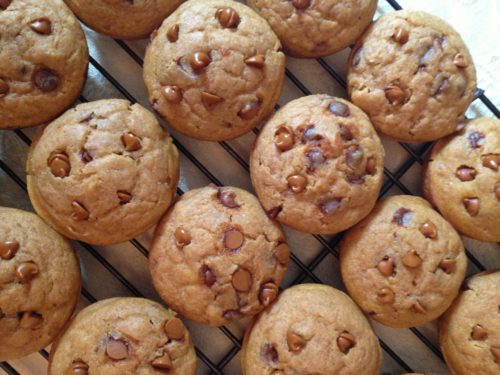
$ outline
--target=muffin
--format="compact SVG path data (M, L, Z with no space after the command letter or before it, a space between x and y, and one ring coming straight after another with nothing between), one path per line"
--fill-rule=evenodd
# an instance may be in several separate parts
M353 49L349 58L348 91L352 102L366 112L377 130L390 137L407 142L419 142L436 140L453 132L459 121L463 120L465 111L472 100L476 86L476 74L471 55L459 34L450 26L439 18L423 12L403 10L389 13L379 18L364 34Z
M357 223L370 212L375 204L383 179L384 151L380 141L367 116L358 108L345 100L324 95L312 95L292 101L278 111L261 130L250 158L250 168L252 183L264 208L272 217L293 228L304 232L330 234L339 232Z
M24 128L41 124L52 120L65 110L74 102L81 91L85 82L89 58L86 40L78 21L62 0L2 0L0 4L0 23L1 27L0 50L0 129Z
M500 270L491 270L473 276L466 281L462 292L442 318L439 327L439 335L441 348L448 366L455 375L485 375L498 374L500 367L500 320L498 319L500 302Z
M354 43L371 22L377 6L377 0L325 0L321 1L301 0L286 1L282 0L249 0L248 4L267 20L278 36L286 52L293 56L309 58L325 56L339 51Z
M91 28L100 33L121 39L139 39L147 37L153 30L160 26L161 22L179 6L183 0L129 0L125 1L119 0L64 0L76 15L80 19Z
M265 20L243 4L228 0L191 0L179 7L152 36L152 41L147 49L144 62L144 78L152 107L177 130L189 136L203 140L218 141L235 138L251 130L272 111L281 93L285 68L285 59L278 39Z
M141 298L113 298L97 302L81 311L51 349L48 374L52 375L69 374L73 375L90 374L122 375L126 374L143 375L163 373L170 373L180 375L194 375L196 371L196 355L189 331L173 311L165 308L155 302Z
M303 374L358 374L371 375L378 374L381 360L381 351L376 337L367 319L347 295L329 286L317 284L300 284L292 287L284 291L273 306L269 307L257 317L253 325L248 328L244 339L241 357L242 368L245 375L264 374L280 375Z
M0 361L17 359L42 349L52 342L69 320L78 301L81 283L79 261L69 242L48 226L35 214L12 208L0 207L0 285L0 337Z
M423 180L424 193L450 223L460 232L465 235L478 240L490 242L500 242L500 174L499 170L500 160L500 121L482 117L463 123L462 130L437 142L430 153L424 169Z
M179 175L178 152L167 132L162 129L153 114L137 104L132 105L125 100L111 99L82 104L69 111L40 131L29 152L27 164L27 179L29 196L34 207L40 216L59 232L71 238L98 245L119 243L130 239L144 232L158 221L171 203L176 191Z
M157 227L149 256L152 279L156 290L168 305L188 318L196 322L219 326L244 317L255 315L273 302L278 294L278 287L282 280L288 264L290 251L285 241L285 237L278 224L268 218L255 197L246 191L237 188L208 186L185 193L168 212Z
M366 314L383 324L392 327L409 327L421 325L437 318L449 307L458 293L466 270L467 260L460 237L450 224L431 208L430 203L419 197L402 195L390 197L379 202L373 211L361 222L346 233L341 244L340 265L343 280L350 295Z

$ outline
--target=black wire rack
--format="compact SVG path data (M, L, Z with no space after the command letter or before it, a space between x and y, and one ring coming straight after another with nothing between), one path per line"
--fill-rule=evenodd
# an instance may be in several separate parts
M287 284L292 285L304 282L329 283L325 279L320 277L318 270L326 259L330 257L336 264L339 256L338 246L343 234L338 234L332 237L313 235L310 241L321 249L312 258L304 260L294 251L291 255L291 267L295 268L295 277ZM235 374L228 364L234 362L241 348L241 330L233 326L224 326L219 328L210 328L209 334L216 335L221 333L228 341L228 350L224 353L210 353L206 346L203 351L197 346L196 351L200 364L199 374ZM414 167L422 165L425 153L432 147L430 143L414 146L403 143L399 143L405 154L405 158L393 172L386 167L384 171L385 180L379 196L384 196L395 188L397 193L414 194L403 181L407 172ZM120 266L115 264L96 247L80 242L74 244L86 258L103 272L107 272L115 285L126 294L139 297L145 297L144 289L130 281L127 272L120 270ZM200 157L192 147L186 146L186 138L180 135L174 135L174 143L181 153L181 158L188 167L188 172L199 174L205 181L221 186L228 180L227 176L217 177L210 169L207 162ZM94 74L108 83L116 96L120 96L134 103L139 102L131 92L122 78L120 82L100 61L101 55L99 49L91 49L90 68ZM412 363L394 344L389 345L385 340L380 339L380 344L384 353L384 363L390 363L389 367L395 371L413 372ZM247 174L249 170L247 159L238 142L232 141L213 144L224 157ZM424 327L403 330L405 335L419 341L427 350L426 355L435 356L434 360L445 361L434 337ZM24 166L16 165L0 159L0 169L23 193L26 200L26 186L24 175L19 171L24 171ZM320 68L335 84L345 89L346 83L342 76L326 58L320 58L315 60ZM287 67L286 72L286 85L299 95L307 95L314 93ZM134 44L118 40L113 40L125 55L142 69L143 59ZM493 116L500 117L500 111L486 96L483 90L477 89L474 100L480 100ZM139 257L147 258L148 254L144 238L137 238L130 241L130 245ZM31 142L33 130L12 130L15 138L27 149ZM470 272L475 273L486 269L485 265L470 251L466 250L469 261ZM94 303L99 299L89 291L89 286L84 283L81 294L84 304ZM1 362L0 367L5 373L13 375L19 374L12 362ZM393 9L398 10L402 8L396 0L385 0ZM91 93L92 98L82 95L79 99L80 103L98 99ZM48 352L43 350L38 353L44 360L48 359ZM185 192L179 187L176 194L181 195ZM258 131L257 127L250 136L254 138ZM146 297L152 296L149 289ZM196 331L193 338L197 341ZM104 39L101 35L94 37Z

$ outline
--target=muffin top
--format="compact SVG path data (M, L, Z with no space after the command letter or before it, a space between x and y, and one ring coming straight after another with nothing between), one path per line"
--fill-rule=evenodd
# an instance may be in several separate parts
M62 237L46 224L35 214L11 208L0 207L0 286L0 337L0 361L16 359L40 350L52 342L70 318L78 301L81 283L79 261L69 242Z
M73 103L84 85L89 58L85 36L76 18L62 0L2 0L0 4L0 23L1 27L0 50L0 129L20 128L42 124L53 119Z
M439 332L441 348L447 363L452 372L457 375L482 374L494 374L498 372L500 365L500 322L498 318L500 306L500 270L491 270L477 274L466 280L462 292L442 318L440 322Z
M184 194L165 216L157 227L149 256L151 273L154 285L161 297L173 308L193 321L219 326L231 321L256 314L275 300L289 260L289 249L285 242L284 234L277 223L268 218L255 197L246 191L232 187L220 188L209 186L204 188L196 189Z
M393 327L410 327L424 324L440 316L450 305L457 295L465 273L467 260L460 237L450 224L431 208L429 203L420 197L402 195L390 197L379 202L366 218L347 232L341 244L340 266L343 280L350 295L370 317L385 325Z
M367 116L358 108L345 100L324 95L313 95L294 100L278 111L269 121L260 132L251 155L250 164L252 183L263 206L272 216L283 223L301 231L316 233L335 233L354 225L370 212L376 201L383 179L383 169L384 151L380 141Z
M194 375L196 371L196 356L190 333L173 311L165 308L156 302L141 298L112 298L98 302L81 311L75 318L64 333L52 347L49 360L49 375L58 375L62 374L75 375L93 374L100 375L152 375L162 373L182 375Z
M348 91L353 102L367 113L377 130L390 137L406 142L418 142L435 140L453 132L473 98L476 87L476 74L471 55L460 36L454 29L439 18L424 12L402 10L389 13L379 18L364 34L353 49L349 58Z
M378 374L381 358L381 351L377 339L367 319L347 295L329 286L317 284L300 284L285 290L274 304L259 315L252 326L246 331L241 357L243 373L247 375L260 374L282 375L287 374L360 374L373 375Z
M69 111L40 131L30 150L27 163L28 189L32 203L40 216L61 233L71 238L95 244L108 244L122 242L142 233L157 222L170 204L175 194L179 172L177 151L166 131L162 129L154 115L137 104L133 105L124 100L111 99L82 104Z
M437 142L431 152L424 170L424 191L427 197L438 209L446 219L450 221L457 230L465 235L481 241L500 242L500 120L481 117L463 123L464 128L458 132Z
M179 7L152 36L152 41L147 49L144 64L144 78L152 107L168 121L176 130L195 138L214 141L235 138L251 130L272 111L281 93L285 67L285 59L278 39L265 20L248 7L236 1L224 0L191 0Z

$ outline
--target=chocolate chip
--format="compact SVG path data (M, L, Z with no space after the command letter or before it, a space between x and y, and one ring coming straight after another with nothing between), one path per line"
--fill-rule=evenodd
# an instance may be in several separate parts
M364 153L361 147L357 145L352 145L350 146L349 146L346 152L346 162L349 167L354 170L356 170L360 168L363 162L364 158Z
M214 106L223 101L223 98L219 96L206 92L202 92L201 95L201 100L203 104L206 109L211 110Z
M224 312L223 317L227 320L231 321L232 320L239 319L241 316L241 312L238 310L228 310Z
M67 373L67 375L88 375L89 366L84 362L79 360L73 362Z
M478 215L480 208L480 202L479 198L475 197L470 197L472 198L466 198L463 200L463 204L470 216L474 217Z
M211 63L211 59L210 57L207 53L203 52L195 52L195 53L191 55L189 61L192 68L195 72L199 72L209 65Z
M354 139L354 136L349 127L345 125L340 125L339 128L340 133L341 137L344 141L350 141Z
M384 89L385 95L390 104L394 106L400 105L404 103L406 99L406 95L404 91L398 86L392 84L390 85L389 85Z
M490 350L494 358L495 363L500 363L500 346L491 346Z
M172 362L168 354L166 353L165 353L159 357L155 358L151 363L152 367L158 370L166 370L168 373L173 367Z
M243 106L238 113L238 115L241 119L245 120L249 120L255 117L258 113L260 109L261 104L258 102L248 102L243 105Z
M402 261L404 265L410 268L416 268L420 266L422 262L422 260L416 251L412 249L413 250L408 251L403 258Z
M183 97L182 91L179 87L174 85L175 86L166 86L162 88L162 94L167 101L174 104L178 104L182 101Z
M32 30L39 34L46 35L47 35L51 34L52 30L51 26L51 22L48 18L44 17L41 18L36 20L32 22L31 22L30 26Z
M310 125L305 126L305 130L303 126L302 128L303 129L301 140L302 144L304 144L312 142L316 142L322 140L324 137L316 131L315 125L310 124Z
M279 214L282 210L283 208L282 206L278 206L271 209L266 212L269 218L273 220L275 220Z
M80 156L83 162L86 164L92 161L93 159L93 158L89 151L83 149L80 154Z
M305 346L306 346L307 342L302 336L291 331L288 331L287 336L287 342L289 350L290 351L296 353L300 352Z
M227 249L232 250L236 250L240 248L243 244L244 240L244 236L242 232L240 230L236 229L230 229L224 233L224 244Z
M463 54L461 53L459 53L455 55L453 62L456 67L461 68L465 68L469 65L468 64Z
M376 161L375 157L369 157L367 161L365 171L368 175L375 175L377 170Z
M355 345L355 340L354 336L346 331L343 331L337 338L336 342L339 349L342 353L347 354Z
M39 269L37 265L33 262L22 262L17 266L16 271L16 275L20 283L25 284L29 282L37 276L39 272Z
M475 131L468 133L468 137L470 145L473 148L477 148L481 147L484 143L485 135L482 133Z
M55 90L59 86L60 80L57 74L53 71L47 68L43 68L39 69L36 69L33 74L32 80L35 86L39 89L44 92L50 92Z
M71 165L67 154L63 152L53 152L49 157L48 161L48 165L50 169L52 174L56 177L63 178L67 177L70 173L71 169Z
M456 260L452 259L442 259L439 264L439 268L443 270L445 273L450 274L452 273L455 268L456 262Z
M425 314L426 312L426 310L424 306L417 300L412 306L412 310L418 313Z
M24 329L35 329L40 328L43 322L43 318L42 315L32 311L29 311L21 313L21 317L20 319L19 326Z
M178 26L177 24L170 27L167 32L167 38L171 43L175 43L178 39L179 35L179 24Z
M435 239L437 236L437 228L435 224L428 220L428 221L425 222L420 226L419 231L427 238Z
M349 183L355 185L359 185L364 183L365 181L365 177L363 176L352 174L348 174L346 178Z
M128 347L126 343L122 340L116 339L112 337L109 337L106 346L106 353L109 358L116 361L121 360L122 360L128 357Z
M274 143L275 145L278 149L279 150L283 152L288 150L292 148L294 143L294 135L292 131L287 127L283 125L279 127L275 133L274 138Z
M206 265L203 265L201 268L202 279L203 279L204 284L210 287L216 282L216 277L212 270Z
M347 117L350 115L350 111L349 107L345 104L341 102L337 101L333 101L333 102L329 104L328 108L330 112L338 116L343 117Z
M133 152L138 150L142 147L140 138L138 137L134 134L130 132L123 135L122 135L121 139L126 151L129 152Z
M120 205L124 205L128 203L132 200L132 195L129 193L125 191L117 191L117 195L120 201Z
M378 301L384 304L390 304L394 302L395 296L394 292L391 289L387 288L383 288L378 292L377 297L377 301Z
M496 195L497 200L500 200L500 182L497 182L494 187L495 197Z
M378 263L377 268L380 273L386 277L393 275L394 269L394 262L392 258L388 256L386 256Z
M181 249L191 243L191 237L187 230L183 229L182 227L178 227L175 231L174 235L176 242L176 246Z
M494 154L488 154L490 155L485 155L481 157L482 163L483 166L487 168L491 169L494 171L498 171L499 167L500 159L500 155Z
M245 62L248 65L254 67L258 69L262 69L264 67L265 63L265 59L264 55L263 55L260 54L256 55L246 59Z
M449 80L448 78L443 78L443 79L437 89L434 94L436 96L441 94L444 92L450 87Z
M297 9L301 10L306 9L310 6L311 0L292 0L292 5Z
M307 171L309 174L314 172L320 165L324 163L326 159L325 158L321 149L312 149L305 153L305 155L308 160L308 164Z
M240 18L237 12L233 8L229 7L222 7L224 8L219 8L216 12L216 16L220 23L223 28L236 28L240 22Z
M420 59L419 64L419 71L425 68L433 56L436 54L437 50L435 45L434 44L430 46L429 47Z
M320 204L320 208L323 214L330 215L335 213L340 207L342 202L342 198L332 198L327 200Z
M274 344L270 343L267 343L263 345L261 353L265 361L269 363L274 363L278 361L279 360L279 356Z
M89 213L87 209L80 203L76 201L71 202L73 213L72 211L71 217L73 220L78 221L83 221L88 219L89 217Z
M242 268L239 268L232 276L232 284L234 288L234 289L240 292L247 292L251 289L252 283L252 277L251 273L247 270Z
M219 200L222 205L228 208L233 208L240 207L240 206L236 201L236 194L232 191L226 190L222 190L220 191L219 191L217 196Z
M288 185L290 189L293 193L301 193L305 188L307 184L307 178L303 176L299 175L292 175L287 178Z
M7 7L11 4L12 0L0 0L0 9L4 10L8 8Z
M477 172L474 168L463 165L459 167L458 167L456 171L456 176L459 180L463 182L467 181L471 181L475 179Z
M282 370L276 369L270 374L273 375L285 375L284 371Z
M9 260L13 258L16 254L19 249L20 246L18 241L12 240L13 241L10 240L6 241L0 242L0 257L4 260Z
M396 42L400 44L404 44L408 41L409 37L409 29L403 26L398 26L400 27L397 27L392 37Z
M165 322L164 326L164 330L167 336L170 340L180 340L184 339L186 331L186 328L183 323L179 318L174 317Z
M1 79L0 80L0 99L6 96L9 91L9 85L5 80Z
M405 208L400 208L394 213L393 217L392 222L400 226L402 226L406 227L410 225L411 219L414 213L410 210Z
M285 243L280 243L275 249L275 257L278 263L285 266L287 265L289 261L290 251L289 246Z
M486 339L488 336L487 330L482 326L480 324L476 324L472 329L470 337L474 340L482 341Z
M275 301L278 295L278 288L276 284L272 282L269 282L262 285L260 291L259 296L259 300L261 304L265 307L269 306L271 303Z

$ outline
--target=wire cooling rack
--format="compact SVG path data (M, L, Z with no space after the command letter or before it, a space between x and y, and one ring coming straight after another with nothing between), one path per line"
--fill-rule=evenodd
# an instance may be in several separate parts
M104 247L93 246L80 242L73 242L82 260L83 274L83 286L78 310L101 299L117 296L138 296L160 301L152 288L147 267L147 257L152 235L152 230L126 243ZM79 98L80 102L114 97L125 98L133 103L137 102L149 108L142 80L142 59L147 41L126 42L101 36L85 28L91 54L88 79L84 92ZM258 129L233 141L214 143L195 141L172 130L173 141L180 151L181 167L181 179L176 194L181 195L190 189L208 184L239 186L252 191L248 174L249 168L247 160ZM435 322L417 328L403 329L391 329L374 322L374 329L379 337L383 353L382 371L389 374L418 371L429 371L435 374L449 374L439 347ZM338 265L340 233L334 236L309 235L285 229L292 250L290 266L283 287L305 282L325 283L343 290ZM297 97L314 93L328 93L335 96L345 96L345 62L348 51L337 55L308 61L288 58L284 91L279 104L283 104ZM245 323L234 323L217 329L187 322L193 335L199 360L198 374L217 374L240 375L239 358ZM25 170L26 154L36 129L0 132L0 205L32 210L26 193ZM420 194L419 177L425 153L430 149L431 144L410 145L383 139L387 155L384 173L385 180L379 196L398 194ZM469 265L467 273L471 274L500 265L498 244L486 244L464 238ZM0 372L13 375L46 374L48 352L43 350L20 360L0 363ZM488 98L482 89L475 92L475 101L487 115L500 118L500 111ZM396 0L385 0L394 9L402 9Z

